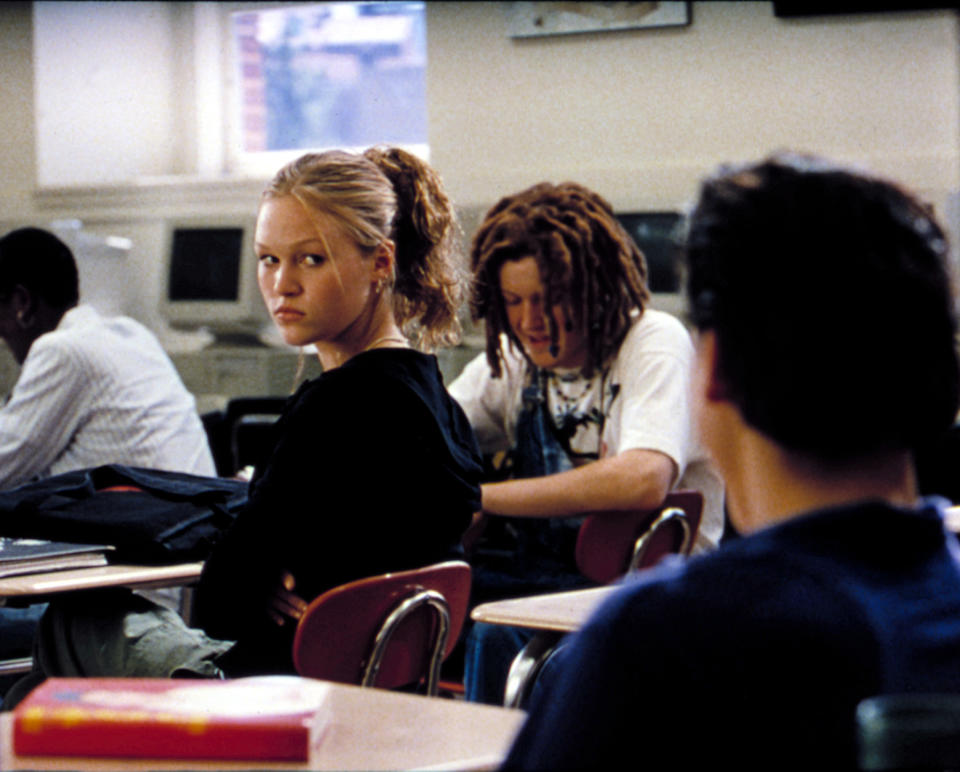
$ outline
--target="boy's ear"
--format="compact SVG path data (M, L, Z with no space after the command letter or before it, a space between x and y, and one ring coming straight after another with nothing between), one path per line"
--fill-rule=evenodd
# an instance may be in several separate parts
M34 295L23 285L16 284L11 294L11 305L14 311L17 320L22 326L29 322L31 324L36 312L36 303Z
M710 401L729 401L729 390L723 376L720 361L721 357L720 344L714 331L709 330L700 332L698 342L700 362L699 366L703 368L706 381L704 391L705 398Z

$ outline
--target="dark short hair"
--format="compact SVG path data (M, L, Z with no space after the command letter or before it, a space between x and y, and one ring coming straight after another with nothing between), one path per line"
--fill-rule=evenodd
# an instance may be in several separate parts
M58 309L67 309L77 304L79 297L79 282L76 262L70 248L54 234L38 228L28 227L12 231L0 239L0 298L8 298L17 285L22 285L32 294L44 300L52 307Z
M720 376L747 423L786 447L819 458L852 458L875 450L912 449L948 428L955 420L960 399L960 374L956 346L957 323L947 259L947 238L928 206L896 184L809 156L778 154L756 164L725 169L704 181L689 223L686 246L688 311L695 327L716 332Z

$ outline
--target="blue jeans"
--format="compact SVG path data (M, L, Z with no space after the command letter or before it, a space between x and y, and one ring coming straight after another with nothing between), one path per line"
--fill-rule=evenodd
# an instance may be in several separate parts
M31 655L39 618L46 608L46 604L35 604L24 608L0 607L0 660L27 657ZM23 676L19 672L5 676L0 676L0 699L10 687Z
M465 688L465 698L470 701L502 706L504 700L507 675L513 660L519 652L534 636L534 631L515 627L480 623L475 623L467 639L466 660L464 684ZM537 699L539 693L561 667L566 647L566 638L558 642L539 670L529 695L529 705Z
M533 635L532 631L521 628L477 622L473 626L466 640L464 679L465 698L469 701L497 705L503 705L507 676L512 661Z
M39 618L45 609L47 604L35 604L23 608L7 607L0 607L0 659L6 659L30 656Z
M502 706L508 672L513 659L533 636L533 632L526 629L477 622L471 627L467 635L464 669L465 698L470 701ZM481 566L475 566L472 606L495 600L586 588L594 584L577 572L565 572L561 569L534 571L500 571Z

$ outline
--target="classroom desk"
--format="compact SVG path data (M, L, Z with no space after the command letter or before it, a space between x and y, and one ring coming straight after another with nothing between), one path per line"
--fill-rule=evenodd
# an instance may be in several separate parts
M472 610L471 617L474 621L513 626L542 631L565 633L578 629L602 601L615 589L616 585L496 601L479 605ZM960 505L945 508L944 521L947 530L960 534Z
M26 574L0 578L0 606L16 603L23 605L30 602L41 602L54 595L66 592L117 587L136 589L175 587L193 584L200 578L203 562L163 566L151 566L116 564L84 568ZM30 657L0 660L0 675L29 672L32 664ZM189 595L185 595L181 613L189 615Z
M524 712L444 698L430 697L331 683L332 721L308 763L280 764L274 762L170 761L126 759L81 759L73 757L17 757L11 750L12 714L0 714L0 770L26 769L61 770L114 770L243 769L258 768L329 770L361 769L365 770L404 769L458 770L495 769L505 756L524 718Z
M599 587L489 602L475 607L470 614L474 621L564 633L577 630L596 608L614 590L614 586Z
M617 588L614 584L600 587L490 602L475 607L470 614L474 621L525 628L537 631L534 636L515 657L508 672L503 704L510 708L521 708L526 705L537 676L564 634L579 629L601 602Z
M42 599L50 595L66 592L117 587L139 589L184 586L194 583L200 578L203 562L162 566L149 566L120 564L18 575L0 579L0 605L5 605L11 600Z

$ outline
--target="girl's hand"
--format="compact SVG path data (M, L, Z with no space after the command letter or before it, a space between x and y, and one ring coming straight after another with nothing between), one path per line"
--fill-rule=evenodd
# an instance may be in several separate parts
M296 585L295 579L291 573L284 571L269 600L268 613L275 623L279 626L285 625L288 619L296 622L300 619L307 607L307 602L293 591Z
M485 529L487 522L487 517L481 510L473 514L472 521L463 535L461 541L464 551L467 556L471 555L476 544Z

